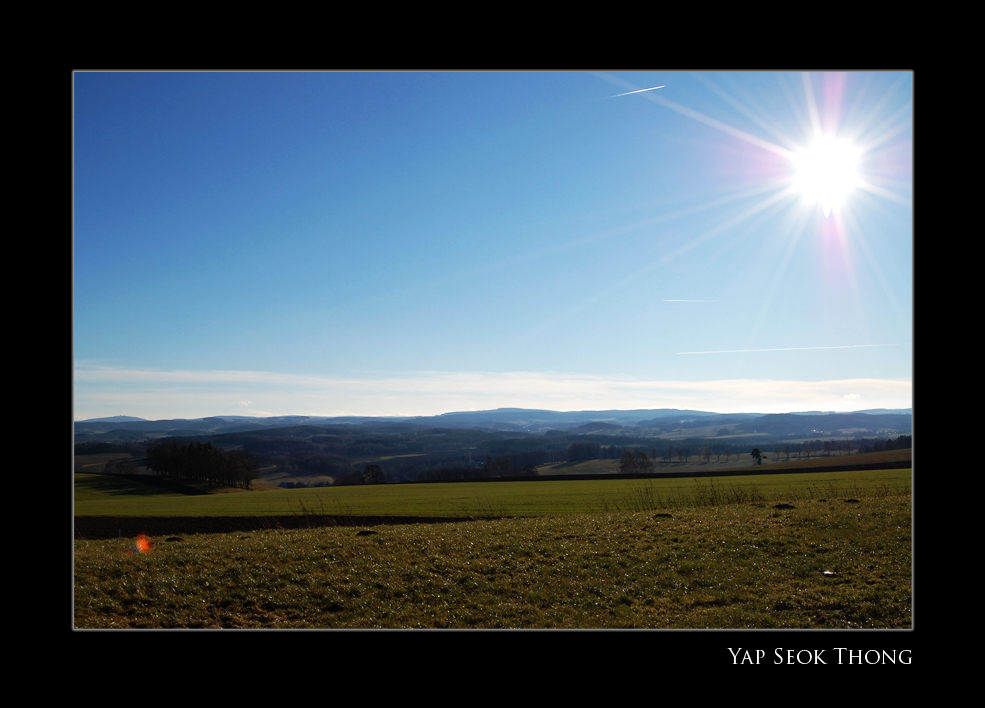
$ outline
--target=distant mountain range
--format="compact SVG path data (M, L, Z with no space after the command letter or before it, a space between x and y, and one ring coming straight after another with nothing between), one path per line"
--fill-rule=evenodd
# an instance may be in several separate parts
M147 420L142 418L122 415L116 416L90 419L83 421L78 421L76 422L91 423L106 423L110 422L114 423L121 422L137 422Z
M773 436L812 435L873 435L880 431L910 433L913 409L873 409L848 413L814 411L767 415L755 413L727 414L692 410L650 409L561 412L555 411L511 408L485 411L448 413L434 416L400 417L359 417L280 416L261 418L242 416L217 416L197 419L149 420L123 415L75 422L74 427L77 437L99 437L116 431L124 438L137 439L143 434L194 435L252 431L297 426L357 426L362 430L377 430L381 432L405 432L433 428L462 429L539 434L556 429L574 434L618 434L649 435L693 429L703 435L714 435L713 429L726 429L730 433L753 433Z

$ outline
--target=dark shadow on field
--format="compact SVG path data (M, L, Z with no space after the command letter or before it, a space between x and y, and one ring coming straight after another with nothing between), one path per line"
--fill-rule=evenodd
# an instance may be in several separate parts
M99 475L74 482L78 488L115 496L151 496L163 494L172 494L197 495L208 494L208 492L189 487L167 479L143 475Z
M301 514L287 515L226 517L144 517L78 516L74 517L75 536L76 540L89 540L136 536L141 533L153 537L295 529L310 529L328 527L369 527L389 525L466 523L481 520L492 520L507 517L422 517Z

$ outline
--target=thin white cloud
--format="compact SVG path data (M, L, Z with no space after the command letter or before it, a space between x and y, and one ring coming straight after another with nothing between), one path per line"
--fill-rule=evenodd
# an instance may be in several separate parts
M715 354L738 353L768 352L789 351L816 350L839 349L862 348L895 346L891 344L866 344L862 345L848 345L826 346L804 347L773 348L759 349L725 350L677 352L677 354Z
M431 415L455 411L483 410L507 407L566 410L681 408L725 412L785 412L801 410L850 410L851 400L844 397L846 389L865 396L869 407L910 408L913 388L909 379L857 379L813 382L758 379L699 381L647 380L545 372L434 372L382 373L360 377L334 377L251 371L162 371L77 365L75 380L75 419L109 416L124 408L143 418L192 418L226 414L240 401L264 400L263 410L249 409L251 415Z

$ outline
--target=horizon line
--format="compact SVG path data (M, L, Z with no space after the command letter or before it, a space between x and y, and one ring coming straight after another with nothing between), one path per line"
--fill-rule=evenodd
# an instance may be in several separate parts
M538 408L503 407L491 409L467 410L455 410L437 414L423 415L388 414L370 415L346 414L334 415L312 414L277 414L265 416L230 414L207 415L195 418L178 417L152 419L124 414L77 420L72 423L99 422L111 422L105 419L122 418L132 418L145 422L155 422L175 420L183 420L192 421L212 418L262 420L273 418L302 418L325 419L348 418L385 419L402 418L400 419L433 418L449 415L491 413L504 411L545 412L565 414L647 411L678 411L682 413L704 413L712 415L782 415L818 413L823 415L834 414L850 414L876 410L894 410L913 411L911 406L898 408L886 407L878 407L846 411L828 410L807 411L793 410L782 413L764 413L757 411L735 411L726 413L711 410L672 408L625 408L562 410Z

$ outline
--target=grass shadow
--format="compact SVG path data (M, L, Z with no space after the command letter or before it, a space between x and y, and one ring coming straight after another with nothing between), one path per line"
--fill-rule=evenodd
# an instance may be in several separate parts
M75 478L75 492L114 496L151 496L169 494L200 495L209 493L167 479L144 475L93 475L82 478Z

